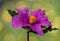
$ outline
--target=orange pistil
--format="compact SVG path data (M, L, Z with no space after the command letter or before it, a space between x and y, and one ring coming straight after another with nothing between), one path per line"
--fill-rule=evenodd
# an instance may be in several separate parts
M35 23L36 21L36 17L34 16L30 16L30 18L29 22L31 23Z

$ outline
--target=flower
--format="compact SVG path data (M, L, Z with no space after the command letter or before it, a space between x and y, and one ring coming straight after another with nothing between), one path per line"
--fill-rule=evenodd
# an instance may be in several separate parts
M32 31L34 31L40 35L43 36L44 34L43 30L41 26L52 26L52 25L48 20L48 18L43 10L39 9L36 10L32 12L29 12L28 8L21 9L17 8L15 9L18 13L18 15L13 16L12 19L12 24L13 28L17 29L27 26L29 26ZM30 14L29 15L29 13L30 13Z

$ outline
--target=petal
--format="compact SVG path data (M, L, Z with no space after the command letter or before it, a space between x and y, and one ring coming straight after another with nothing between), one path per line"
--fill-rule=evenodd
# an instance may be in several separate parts
M28 15L28 8L21 9L17 8L15 10L21 15Z
M45 15L45 12L43 11L44 10L38 9L36 10L30 13L32 14L30 15L37 16L35 17Z
M44 21L40 24L43 26L48 26L52 27L52 26L51 22L48 21Z
M20 14L20 18L21 17L23 22L23 26L26 25L28 25L29 21L29 13L28 15L29 11L28 13L28 8L20 9L16 8L16 11Z
M12 17L12 24L13 28L18 29L19 27L20 29L22 25L22 21L19 15L14 15L16 16Z
M52 26L52 24L48 21L48 17L43 10L39 9L37 10L35 10L35 11L31 13L31 15L36 16L37 22L41 24L43 26Z
M36 20L40 22L46 19L48 19L48 17L46 16L44 11L40 9L34 11L30 14L36 17L38 19Z
M43 30L40 25L41 24L35 24L31 26L30 26L32 30L33 31L34 31L40 35L43 36L44 35Z

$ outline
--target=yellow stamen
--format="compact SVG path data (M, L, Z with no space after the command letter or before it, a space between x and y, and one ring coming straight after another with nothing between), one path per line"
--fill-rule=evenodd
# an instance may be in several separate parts
M30 21L28 22L32 23L36 22L36 17L34 16L30 16Z

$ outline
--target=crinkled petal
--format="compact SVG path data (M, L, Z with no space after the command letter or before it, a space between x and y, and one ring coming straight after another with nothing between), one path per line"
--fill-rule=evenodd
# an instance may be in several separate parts
M37 22L39 23L43 26L52 26L50 22L49 23L48 18L44 11L40 9L36 10L31 13L31 15L36 16Z
M34 31L40 35L43 36L44 34L43 30L40 25L41 24L35 24L30 26L32 30L33 31Z
M44 19L48 19L48 17L46 16L44 11L40 9L36 10L31 13L31 15L36 17L37 21L39 21L40 22L46 20Z
M43 26L48 26L52 27L52 24L48 21L44 21L40 24Z
M38 17L36 16L41 16L45 15L45 12L43 10L39 9L36 10L32 12L31 11L31 15L35 16Z
M20 16L18 15L14 15L16 16L12 17L12 24L13 28L17 29L22 27L22 22L23 22Z
M17 8L15 10L21 15L28 15L29 11L28 12L28 8L21 9Z
M20 9L16 8L16 11L20 14L20 18L21 17L23 22L23 26L26 25L28 25L29 21L29 16L28 12L29 14L28 8Z

